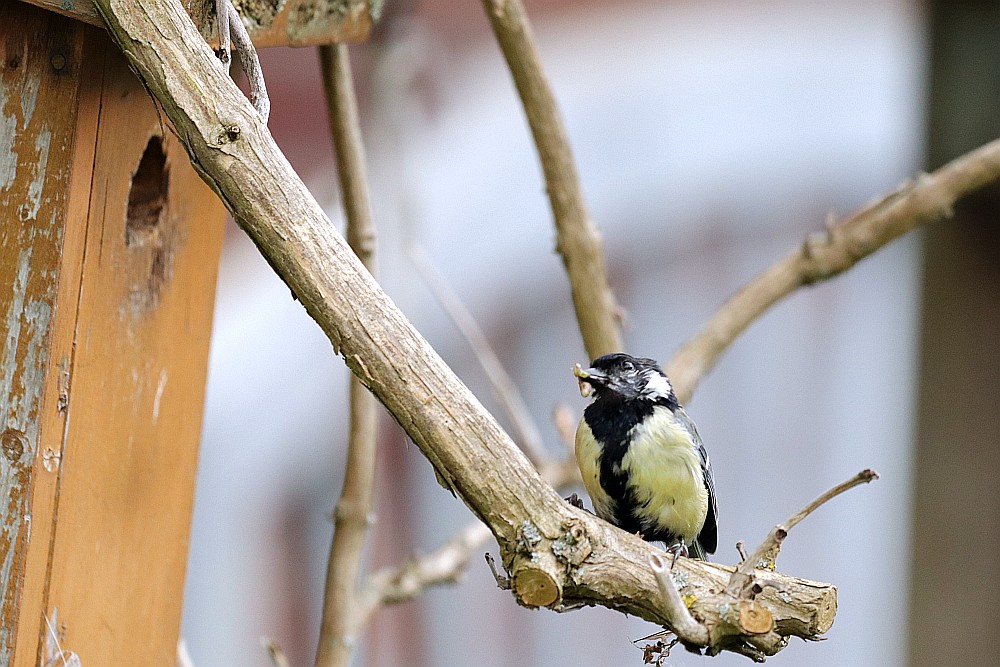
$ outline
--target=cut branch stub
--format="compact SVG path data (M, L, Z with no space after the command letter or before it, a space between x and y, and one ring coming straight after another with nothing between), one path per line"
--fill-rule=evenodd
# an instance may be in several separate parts
M516 549L506 566L514 579L513 592L520 603L529 606L545 606L560 611L600 602L617 610L675 629L676 615L660 593L656 577L649 565L650 558L658 558L663 551L592 516L566 505L567 516L560 530L550 536L534 522L525 521L519 529ZM791 577L767 570L756 572L769 585L751 599L726 593L726 586L736 568L683 558L668 572L692 620L705 629L685 636L698 638L686 644L707 647L711 653L731 649L745 654L747 641L754 655L761 657L779 652L790 635L815 640L831 628L837 610L837 592L835 586Z
M561 569L550 545L541 545L546 540L537 526L526 519L521 525L517 541L517 553L510 571L512 589L519 602L530 607L546 607L554 604L562 598Z

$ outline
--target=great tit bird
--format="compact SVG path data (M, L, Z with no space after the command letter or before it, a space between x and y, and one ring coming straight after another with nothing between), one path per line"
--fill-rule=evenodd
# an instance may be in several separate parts
M717 549L717 508L712 469L707 452L693 422L679 403L668 378L654 360L617 353L596 358L588 369L574 368L585 397L592 393L597 397L586 408L575 435L575 450L584 485L592 500L597 516L648 541L661 541L676 552L704 560Z

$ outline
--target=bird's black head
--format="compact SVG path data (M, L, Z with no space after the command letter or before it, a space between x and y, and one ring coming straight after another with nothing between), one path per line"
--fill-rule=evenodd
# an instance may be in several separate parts
M598 400L620 401L625 400L647 400L653 402L663 402L676 405L677 401L670 382L655 360L647 358L637 358L621 352L602 356L592 361L589 369L575 369L574 373L582 383L590 385Z

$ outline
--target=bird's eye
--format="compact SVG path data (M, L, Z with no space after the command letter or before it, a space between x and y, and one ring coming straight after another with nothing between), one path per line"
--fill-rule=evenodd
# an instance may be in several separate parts
M625 371L630 372L634 370L634 365L633 363L629 361L625 361L622 366Z

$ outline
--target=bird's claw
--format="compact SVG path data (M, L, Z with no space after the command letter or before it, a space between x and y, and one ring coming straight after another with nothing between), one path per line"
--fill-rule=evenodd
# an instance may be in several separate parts
M679 556L682 555L687 558L689 554L686 543L682 540L678 540L666 550L672 554L671 568L669 569L673 570Z

